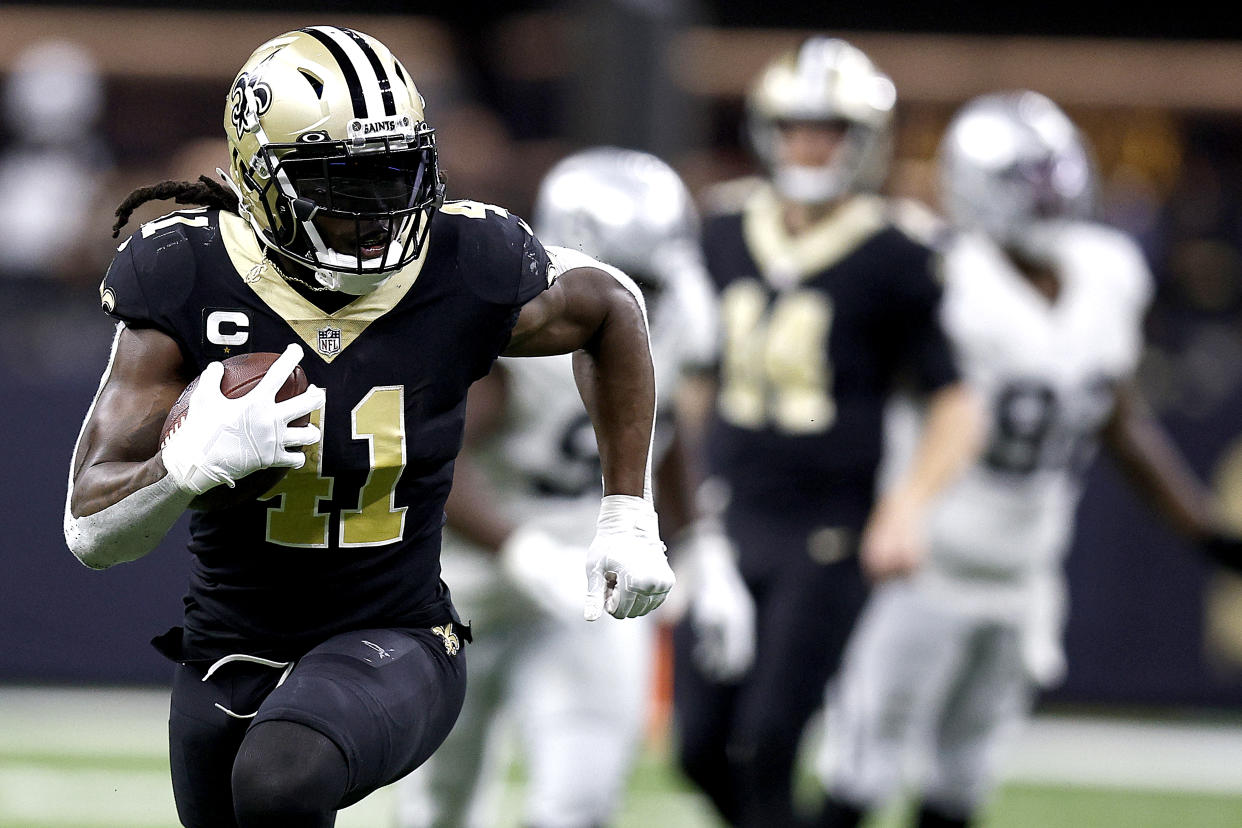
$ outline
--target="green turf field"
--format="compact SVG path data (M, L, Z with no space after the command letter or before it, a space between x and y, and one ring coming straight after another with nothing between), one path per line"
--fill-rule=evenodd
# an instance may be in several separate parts
M1242 730L1235 727L1161 733L1149 727L1120 731L1088 722L1057 722L1050 730L1064 733L1019 744L1008 781L991 810L984 828L1236 828L1242 825ZM0 825L4 828L142 828L177 825L169 788L165 744L166 695L150 691L67 691L0 687ZM633 776L623 813L614 828L717 828L704 802L670 770L663 748L655 744L646 751ZM340 828L386 828L392 825L396 797L386 789L341 814ZM521 773L516 773L503 810L510 815L495 828L517 828ZM871 822L871 828L897 828L903 809L898 806ZM1080 744L1064 748L1059 740L1063 734L1082 733Z

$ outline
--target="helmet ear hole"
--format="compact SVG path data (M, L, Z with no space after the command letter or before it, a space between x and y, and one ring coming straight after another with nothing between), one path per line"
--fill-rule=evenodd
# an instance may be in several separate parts
M324 88L324 84L322 80L303 68L299 68L298 71L301 76L306 79L311 86L317 98L322 100Z

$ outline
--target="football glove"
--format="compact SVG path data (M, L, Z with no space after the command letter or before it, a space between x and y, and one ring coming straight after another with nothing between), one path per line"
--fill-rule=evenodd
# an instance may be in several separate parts
M756 641L754 601L738 570L732 545L718 527L701 524L692 529L677 555L680 570L686 574L690 598L690 621L696 640L692 655L695 664L705 676L722 683L736 681L749 669L753 661Z
M579 618L586 582L578 555L571 549L543 530L527 525L517 527L508 537L498 551L500 566L506 578L532 603L548 616L565 621Z
M605 610L615 618L638 617L651 611L662 603L676 581L665 555L665 546L659 537L657 516L651 503L642 497L623 495L608 495L602 499L595 537L587 551L586 566L587 589L584 616L589 622L598 619Z
M234 487L237 481L258 470L272 466L299 468L306 462L304 453L295 449L319 441L319 429L313 425L293 427L288 423L324 405L324 391L312 384L305 392L282 402L275 402L275 396L303 355L301 347L292 343L250 392L233 400L222 393L220 384L224 369L220 362L213 362L204 370L191 396L184 422L167 441L162 451L162 460L170 478L181 490L200 494L220 484Z

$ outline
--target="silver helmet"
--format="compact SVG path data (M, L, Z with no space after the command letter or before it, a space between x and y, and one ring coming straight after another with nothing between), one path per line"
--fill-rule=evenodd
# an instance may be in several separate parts
M648 153L611 147L599 147L578 152L559 161L542 180L533 209L534 228L542 243L576 249L623 270L642 286L649 304L669 284L689 256L697 256L699 220L691 195L680 177L668 164Z
M840 39L813 36L796 50L778 56L763 69L747 96L747 128L753 149L767 168L780 195L789 200L813 203L831 201L855 190L879 188L887 171L892 116L896 101L895 87L889 77L878 69L862 51ZM780 162L778 145L780 125L795 122L837 123L845 126L844 138L831 160L822 167L812 167L784 164Z
M1003 245L1021 247L1025 237L1036 224L1052 219L1082 217L1090 213L1094 192L1094 174L1088 151L1080 132L1060 108L1044 95L1029 90L981 95L966 103L954 116L942 138L939 151L939 174L942 206L954 224L981 230Z

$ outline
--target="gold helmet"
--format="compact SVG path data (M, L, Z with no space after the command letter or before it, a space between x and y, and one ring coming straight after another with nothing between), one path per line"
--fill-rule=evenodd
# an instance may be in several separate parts
M276 36L256 49L235 78L227 100L224 122L231 159L231 177L240 194L240 209L263 244L311 268L323 286L355 295L368 292L421 255L432 216L444 199L433 130L424 120L424 102L407 71L385 46L373 37L342 27L314 26ZM319 218L354 226L349 249L336 249L327 243Z
M893 83L862 51L840 39L812 36L797 49L778 56L763 69L747 96L747 126L752 147L771 175L779 193L790 200L806 202L827 202L853 190L879 187L887 167L892 112L897 99ZM829 162L821 168L782 164L778 156L779 128L784 124L802 122L842 124L845 137Z

